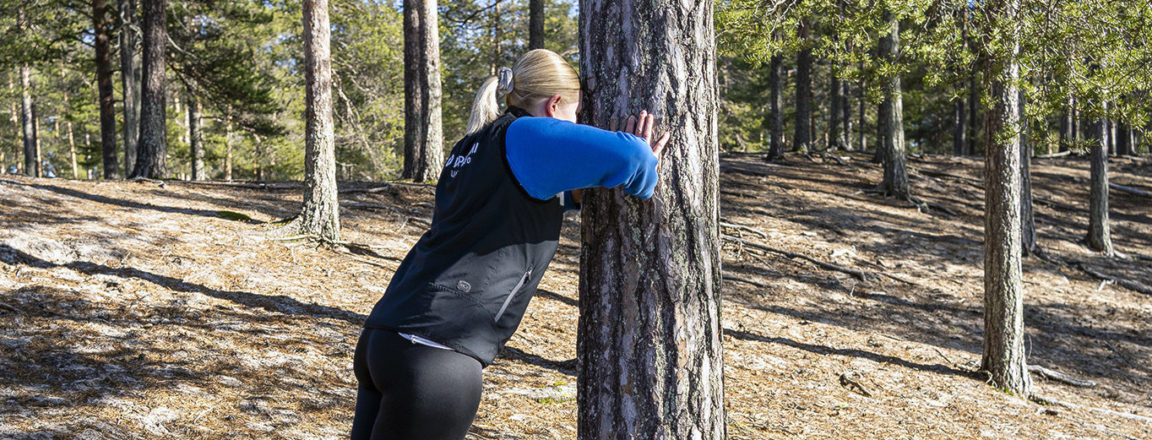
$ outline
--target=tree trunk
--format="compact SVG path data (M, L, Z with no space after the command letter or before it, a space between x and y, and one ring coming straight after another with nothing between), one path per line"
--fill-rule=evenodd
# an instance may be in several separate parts
M852 108L851 103L851 83L847 81L842 81L843 94L841 108L842 112L841 116L844 126L841 136L843 148L847 151L852 151L853 146L852 143L853 123L851 119Z
M22 132L22 125L20 121L20 112L19 107L22 105L16 101L22 102L22 99L18 98L15 89L15 82L12 76L8 76L8 87L9 95L15 99L9 104L10 118L13 125L13 136ZM5 163L5 169L0 171L7 173L7 164ZM21 156L18 153L16 157ZM16 164L19 164L18 159Z
M40 164L38 159L37 146L38 141L34 123L32 92L33 87L30 69L28 63L22 63L20 67L21 89L21 105L22 131L25 165L25 175L40 177ZM23 9L18 9L18 28L21 33L25 33L27 28L25 15Z
M202 104L197 94L197 90L194 83L188 82L187 87L189 139L191 162L191 180L196 181L205 179L203 158L204 154L203 147L202 112Z
M166 31L166 8L167 0L152 0L143 2L143 78L141 92L140 139L138 146L136 166L131 177L163 178L167 175L166 162L167 147L166 140L166 86L165 63L167 36Z
M340 236L339 209L337 196L336 167L334 147L334 134L332 102L332 86L330 44L330 26L327 0L303 0L303 14L306 84L306 132L305 183L302 211L296 222L300 232L311 234L330 240L338 240Z
M968 147L967 155L976 155L978 138L980 133L980 124L979 111L981 107L980 98L979 84L977 80L978 73L974 71L969 75L968 116L968 124L969 132L967 136L968 142Z
M953 152L955 156L964 156L966 153L968 124L966 110L966 99L960 98L954 102L954 118L953 147Z
M537 49L544 48L544 23L545 19L544 0L529 0L529 8L530 12L529 23L529 49Z
M661 160L662 181L652 200L639 201L615 189L584 192L578 348L579 438L593 439L723 439L726 433L720 315L720 268L718 182L717 93L712 1L674 2L667 0L601 0L580 2L581 70L586 87L584 120L601 127L644 108L653 112L672 135ZM618 80L621 71L646 72L623 82Z
M139 45L140 39L139 21L136 11L136 0L119 0L120 36L121 78L123 94L123 122L124 166L126 174L134 170L137 157L137 145L139 140L140 96L141 78Z
M840 118L842 114L841 107L843 104L843 83L838 77L833 67L830 76L830 101L829 118L828 141L829 149L834 150L844 148L842 125Z
M893 74L884 84L885 101L884 106L884 139L879 148L883 149L883 180L880 186L880 191L883 195L903 199L910 199L906 165L902 110L902 97L900 74ZM891 26L891 32L880 40L880 57L893 64L899 57L900 45L899 32L899 20L889 11L885 11L884 18Z
M1108 143L1109 134L1105 124L1102 119L1098 126L1099 139L1093 141L1091 147L1089 227L1087 240L1089 247L1110 257L1113 253L1112 244L1110 238L1108 198L1109 194L1108 171L1108 158L1106 150ZM1107 114L1107 102L1104 103L1105 114Z
M1108 128L1108 143L1109 147L1108 151L1110 156L1117 156L1117 146L1116 142L1117 134L1116 120L1110 118L1105 120ZM1111 103L1113 108L1115 103Z
M116 144L117 136L112 77L112 65L110 41L106 17L108 8L105 0L92 0L92 6L96 70L99 101L99 108L101 131L101 147L103 159L104 175L106 179L119 178L118 158Z
M72 120L70 116L64 118L67 132L71 170L71 175L73 179L79 179L77 158L76 153ZM70 99L68 93L62 94L64 108L66 113L71 114L72 110L70 106ZM62 86L66 81L66 74L62 68L60 74Z
M865 98L866 83L862 80L859 82L857 95L858 99L859 124L858 131L858 151L863 152L867 151L866 126L866 116L867 102Z
M797 71L795 91L795 108L793 151L804 154L809 151L811 140L811 73L813 61L812 49L808 47L809 25L807 19L801 19L798 31L798 37L804 46L797 54Z
M429 0L405 0L404 16L405 86L405 146L403 178L410 178L417 182L424 182L437 179L443 164L443 142L441 114L440 60L438 42L438 24L436 2Z
M36 177L43 177L44 173L43 165L44 163L42 154L39 121L38 106L34 101L31 106L33 142L33 150L36 166Z
M771 138L769 151L766 160L773 161L781 159L784 153L783 134L782 95L783 80L782 69L783 57L778 54L772 56L770 67L770 111L768 125L770 126Z
M1122 122L1118 122L1117 137L1116 143L1117 155L1122 156L1132 155L1132 133L1130 126L1126 123Z
M224 180L231 182L233 179L233 128L231 116L225 116L225 132L224 141L225 147L224 176Z
M981 370L988 372L992 385L1025 398L1030 394L1031 381L1025 360L1023 318L1023 286L1021 272L1020 204L1022 167L1021 163L1017 82L1019 69L1016 58L1018 52L1017 31L1009 31L1008 41L1003 42L1010 50L1009 58L1001 63L988 63L988 78L991 82L990 97L994 102L991 111L985 114L985 256L984 309L985 327ZM1017 14L1019 0L1001 0L988 6L1005 23L1012 27Z
M1074 118L1074 106L1075 100L1073 97L1069 97L1067 106L1060 122L1061 128L1061 134L1060 138L1059 151L1068 151L1074 141L1075 136L1073 131L1075 127Z
M1020 207L1021 219L1021 242L1022 252L1025 257L1031 255L1036 251L1037 241L1035 227L1030 169L1030 164L1033 151L1028 120L1026 114L1027 99L1024 93L1021 89L1018 93L1018 117L1020 130L1019 135L1020 151L1021 187Z

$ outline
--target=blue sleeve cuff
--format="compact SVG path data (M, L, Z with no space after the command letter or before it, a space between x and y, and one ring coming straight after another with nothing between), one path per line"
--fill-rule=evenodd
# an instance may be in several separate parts
M658 179L656 168L657 160L646 141L631 134L608 131L551 118L522 117L512 123L506 133L506 155L510 169L520 185L535 199L548 200L565 191L596 187L621 187L628 193L642 199L651 198Z
M562 193L564 210L566 213L567 211L580 210L581 208L581 204L575 201L572 191L565 191Z

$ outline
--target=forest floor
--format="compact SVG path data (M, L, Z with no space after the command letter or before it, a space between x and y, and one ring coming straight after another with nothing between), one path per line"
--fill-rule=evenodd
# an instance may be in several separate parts
M790 157L786 163L767 164L748 154L722 158L722 214L725 234L741 239L724 243L723 316L728 433L731 439L806 438L1006 438L1067 439L1152 438L1152 297L1088 273L1152 287L1152 248L1152 199L1112 192L1112 241L1127 258L1107 259L1086 249L1088 164L1086 159L1037 159L1033 166L1037 231L1051 263L1034 257L1024 259L1028 362L1096 383L1081 388L1034 376L1036 394L1075 406L1039 405L993 389L977 372L982 342L982 162L976 158L909 158L915 197L941 208L921 212L914 205L869 194L881 172L862 155L842 153L835 158ZM341 194L344 239L373 246L350 253L300 242L269 239L270 222L292 215L300 206L298 184L248 185L68 181L4 176L0 177L0 439L269 438L344 438L350 426L356 385L350 365L362 321L383 292L397 264L429 224L434 189L424 185L392 184L377 191ZM469 439L540 439L576 437L575 364L579 230L577 213L569 213L559 251L519 330L485 376L483 401ZM1119 158L1112 163L1112 182L1152 191L1152 163ZM866 280L756 248L770 246L868 273Z

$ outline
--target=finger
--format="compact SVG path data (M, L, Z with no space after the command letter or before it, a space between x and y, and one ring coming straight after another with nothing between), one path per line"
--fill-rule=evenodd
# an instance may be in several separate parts
M614 117L610 119L609 124L609 130L612 131L617 131L618 123L618 119Z
M648 116L647 110L642 110L639 115L636 128L634 134L642 138L647 142L649 139L643 136L644 129Z
M659 156L670 137L670 133L665 133L657 142L653 144L653 149L654 155Z
M627 120L624 132L626 133L633 134L635 133L636 120L636 116L629 116Z
M644 127L644 134L641 136L647 140L651 140L654 133L654 128L655 118L653 114L648 114L648 118Z

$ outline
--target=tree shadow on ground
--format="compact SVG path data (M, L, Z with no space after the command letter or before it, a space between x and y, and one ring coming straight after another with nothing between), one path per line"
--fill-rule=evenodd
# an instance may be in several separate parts
M87 200L99 203L113 205L131 209L150 210L166 213L172 213L207 217L220 218L218 211L188 208L178 208L144 203L110 197L47 184L23 183L4 179L0 179L2 183L38 189L53 192L65 196Z

